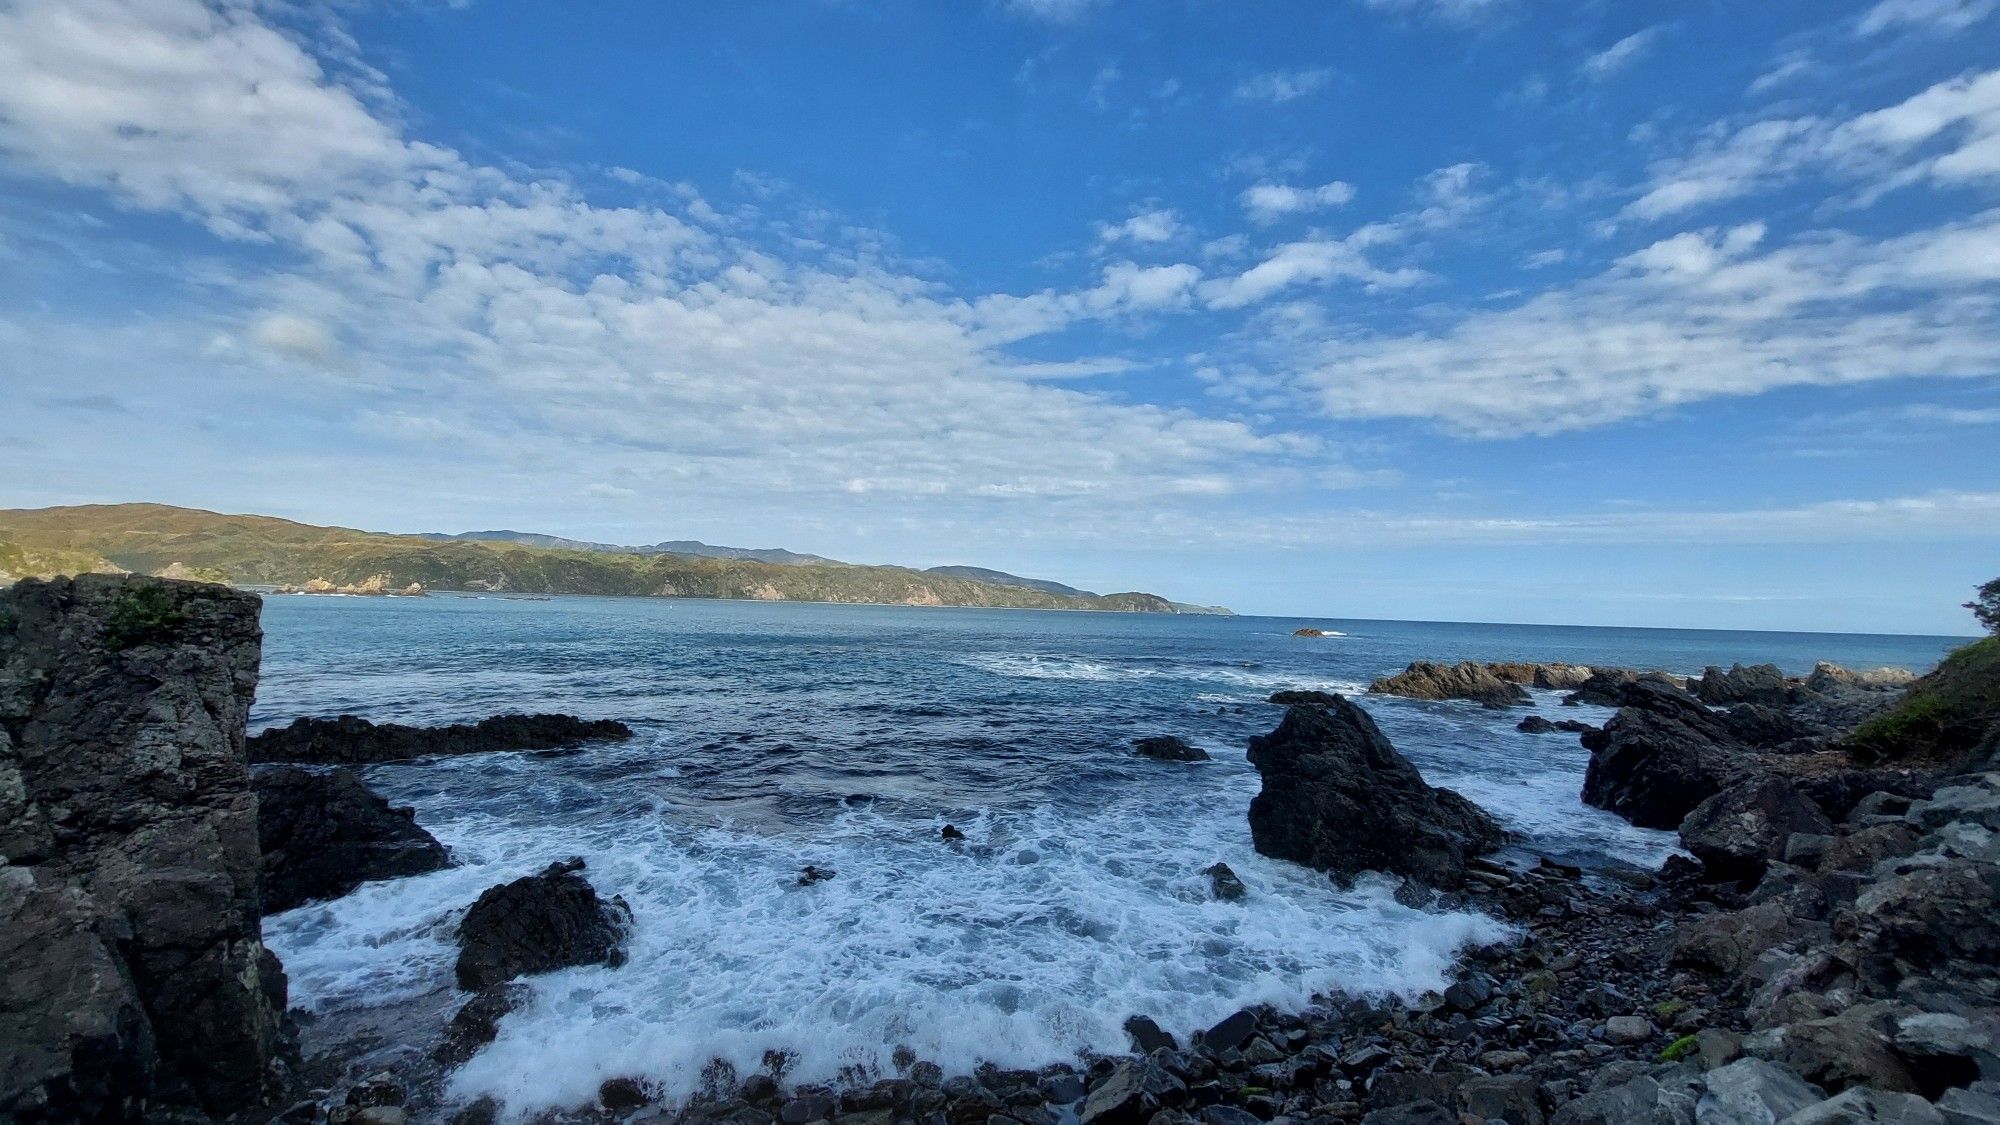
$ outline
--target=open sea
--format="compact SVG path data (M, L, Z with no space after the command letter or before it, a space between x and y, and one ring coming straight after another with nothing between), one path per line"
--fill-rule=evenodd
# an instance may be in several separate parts
M1255 1002L1298 1008L1318 992L1412 995L1440 985L1460 948L1507 932L1482 915L1423 912L1396 905L1385 882L1340 891L1313 872L1255 854L1245 816L1259 779L1243 757L1245 741L1281 718L1264 697L1283 687L1351 692L1415 659L1564 661L1697 672L1706 664L1771 662L1802 674L1816 661L1925 670L1962 639L560 597L540 602L444 595L420 599L267 597L263 675L251 729L338 712L419 724L474 720L503 711L559 711L628 721L638 737L569 754L490 754L371 767L367 781L450 847L458 866L266 918L266 941L284 960L311 1050L336 1047L387 1066L425 1048L464 997L451 984L456 919L482 890L575 854L601 893L622 895L635 913L629 963L531 977L532 1002L503 1021L499 1038L449 1079L448 1098L499 1097L511 1115L589 1102L607 1077L645 1077L671 1098L696 1091L704 1065L719 1056L749 1075L771 1048L797 1053L787 1081L829 1081L850 1067L887 1073L899 1045L960 1074L983 1062L1023 1068L1126 1048L1123 1020L1144 1013L1181 1036ZM1587 755L1572 736L1516 733L1521 711L1367 696L1362 703L1432 783L1456 788L1494 813L1533 849L1578 861L1659 863L1675 843L1577 801ZM1134 758L1133 738L1180 734L1216 759L1193 766ZM1224 860L1250 888L1243 902L1212 902L1203 868ZM1552 692L1537 698L1541 713L1603 722L1603 708L1560 708ZM796 885L806 864L837 871L826 883ZM1290 635L1306 625L1345 633L1316 640ZM962 845L939 840L946 823L967 834Z

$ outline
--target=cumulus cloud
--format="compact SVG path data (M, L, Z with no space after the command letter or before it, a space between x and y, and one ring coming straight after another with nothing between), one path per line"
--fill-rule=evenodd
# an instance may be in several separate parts
M1253 221L1263 224L1271 223L1284 216L1342 206L1354 199L1355 190L1351 184L1337 180L1315 187L1300 187L1268 182L1256 184L1244 190L1239 197L1239 201Z
M1156 208L1136 213L1122 222L1098 224L1098 238L1101 243L1109 244L1123 241L1143 245L1169 242L1186 233L1176 212L1172 209Z
M1250 76L1239 83L1233 94L1240 101L1255 101L1282 104L1317 93L1329 85L1335 75L1331 68L1311 68L1273 71Z

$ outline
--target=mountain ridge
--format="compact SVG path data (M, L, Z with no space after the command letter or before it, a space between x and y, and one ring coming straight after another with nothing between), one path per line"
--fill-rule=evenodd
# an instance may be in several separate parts
M414 584L436 589L855 603L1175 613L1175 602L1143 592L1059 594L1031 586L978 580L906 567L838 563L776 563L755 559L549 546L476 536L500 534L540 538L532 533L466 533L472 536L406 535L306 524L278 517L228 514L157 504L96 505L0 510L0 543L17 550L10 557L64 560L71 565L227 580L242 585L302 584L318 580L338 585L378 584L392 589Z

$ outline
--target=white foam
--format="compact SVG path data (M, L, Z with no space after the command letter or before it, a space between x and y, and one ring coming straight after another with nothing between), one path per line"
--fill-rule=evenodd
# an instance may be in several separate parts
M1324 678L1292 671L1213 666L1153 665L1122 665L1077 657L1040 654L1006 653L973 653L952 658L951 663L1007 677L1031 679L1109 682L1153 680L1157 679L1229 685L1241 689L1264 692L1282 689L1317 689L1353 694L1363 691L1366 685L1350 678Z
M483 888L571 853L584 856L600 891L625 896L636 914L628 965L569 970L532 979L533 1001L503 1021L499 1038L452 1077L454 1097L496 1096L513 1116L587 1102L606 1077L643 1076L672 1098L695 1091L703 1065L719 1055L749 1074L769 1048L797 1052L793 1081L827 1081L854 1064L887 1071L892 1050L902 1044L958 1073L983 1062L1026 1067L1127 1046L1121 1022L1141 1013L1185 1034L1252 1002L1299 1006L1315 992L1412 994L1438 986L1463 945L1503 937L1502 925L1478 915L1420 913L1395 904L1385 883L1340 893L1316 873L1255 855L1243 826L1256 775L1240 762L1215 762L1193 771L1150 771L1125 794L1082 811L1011 810L958 821L970 839L955 849L940 842L937 823L890 820L867 808L843 811L816 836L772 836L730 827L694 827L666 815L555 819L526 831L504 818L420 806L420 814L465 865L415 879L371 885L344 899L267 919L267 938L289 968L297 1002L321 1012L447 992L456 914ZM554 763L513 757L496 783L520 792L566 785ZM1212 902L1202 868L1225 860L1251 889L1243 903ZM806 863L837 870L834 879L805 888L795 884Z

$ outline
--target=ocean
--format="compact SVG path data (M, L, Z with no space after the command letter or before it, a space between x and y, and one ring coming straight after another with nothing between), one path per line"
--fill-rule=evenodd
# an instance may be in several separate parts
M961 1074L983 1062L1022 1068L1127 1048L1122 1022L1140 1013L1182 1036L1251 1003L1301 1007L1315 992L1410 996L1440 985L1461 948L1507 934L1489 917L1404 908L1382 880L1341 891L1313 872L1255 854L1245 816L1259 781L1242 752L1282 716L1264 697L1283 687L1354 692L1414 659L1563 661L1697 672L1706 664L1774 662L1796 674L1820 661L1923 670L1964 639L562 597L534 601L447 595L418 599L267 597L264 669L251 729L338 712L418 724L473 720L504 711L562 711L629 722L637 737L568 754L495 754L374 766L366 780L450 847L458 865L266 918L265 939L285 963L310 1050L335 1049L372 1065L424 1050L463 997L451 985L456 918L483 889L577 855L601 893L623 896L635 915L628 963L532 977L532 1000L505 1020L497 1040L448 1079L448 1098L497 1097L512 1115L589 1102L605 1078L643 1077L670 1098L695 1092L712 1058L752 1074L770 1049L795 1053L788 1082L887 1072L899 1046ZM1614 859L1654 866L1673 850L1672 834L1640 830L1577 801L1587 755L1570 735L1523 735L1512 728L1525 712L1367 696L1361 702L1427 778L1483 804L1536 851L1587 864ZM1179 734L1215 758L1192 766L1135 758L1133 738ZM1213 901L1203 868L1226 861L1250 889L1241 902ZM1536 693L1540 713L1603 722L1601 708L1560 708L1554 693ZM797 885L807 864L837 872L823 883ZM1295 638L1302 625L1345 635Z

